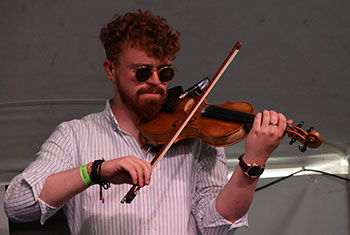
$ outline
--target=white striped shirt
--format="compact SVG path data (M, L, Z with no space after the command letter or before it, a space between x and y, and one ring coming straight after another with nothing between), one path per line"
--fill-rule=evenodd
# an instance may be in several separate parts
M121 204L120 200L130 188L130 185L112 185L110 189L104 191L105 203L101 203L99 199L99 187L95 185L90 187L67 202L63 207L72 234L94 234L98 235L127 234L172 234L176 235L197 234L198 230L203 234L232 234L237 227L247 225L246 215L233 224L222 217L215 208L215 198L227 181L227 173L226 158L223 148L215 148L202 143L198 140L193 139L181 141L170 148L168 152L153 171L150 185L141 189L139 193L131 204ZM39 198L46 177L54 173L78 167L92 161L102 158L106 160L129 155L134 155L139 158L150 162L156 154L151 147L144 155L135 139L129 134L120 129L107 101L106 109L102 112L88 115L80 120L74 120L60 124L41 148L35 161L26 168L23 173L13 179L7 191L5 199L5 210L10 219L19 222L29 221L39 219L43 223L59 209L48 205Z

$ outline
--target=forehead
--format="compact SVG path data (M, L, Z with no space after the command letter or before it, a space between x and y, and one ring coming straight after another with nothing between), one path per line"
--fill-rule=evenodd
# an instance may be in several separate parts
M160 60L156 58L152 57L149 57L145 50L144 50L139 47L135 47L127 46L125 47L124 47L119 56L119 62L125 65L133 65L131 64L138 65L151 65L156 67L160 65L167 64L171 64L171 61L168 59Z

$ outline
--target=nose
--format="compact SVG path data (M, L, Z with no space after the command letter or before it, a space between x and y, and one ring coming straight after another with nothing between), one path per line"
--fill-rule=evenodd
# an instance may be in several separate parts
M161 82L159 78L158 72L157 71L153 71L151 76L147 81L147 83L151 84L156 85L160 84Z

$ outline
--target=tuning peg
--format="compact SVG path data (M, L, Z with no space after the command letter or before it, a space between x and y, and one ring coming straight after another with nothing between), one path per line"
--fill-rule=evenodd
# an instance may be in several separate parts
M295 137L291 138L291 139L289 143L291 145L295 143L297 139Z
M301 152L305 152L307 149L307 144L302 143L302 144L299 145L299 149Z
M307 138L305 142L300 144L299 146L299 150L302 152L305 152L307 149L308 140ZM310 133L313 129L314 131L314 127L311 127L305 132ZM297 125L301 124L301 127L304 123L302 121L302 124L300 123Z
M314 131L314 127L311 127L305 132L310 133L313 129Z
M304 124L304 121L301 121L298 125L297 123L297 127L301 128Z

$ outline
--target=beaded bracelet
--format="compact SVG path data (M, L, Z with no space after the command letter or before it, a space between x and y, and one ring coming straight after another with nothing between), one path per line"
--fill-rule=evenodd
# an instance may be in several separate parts
M82 179L84 183L88 186L94 185L95 183L91 180L90 175L88 171L88 165L82 165L80 168L80 174Z

